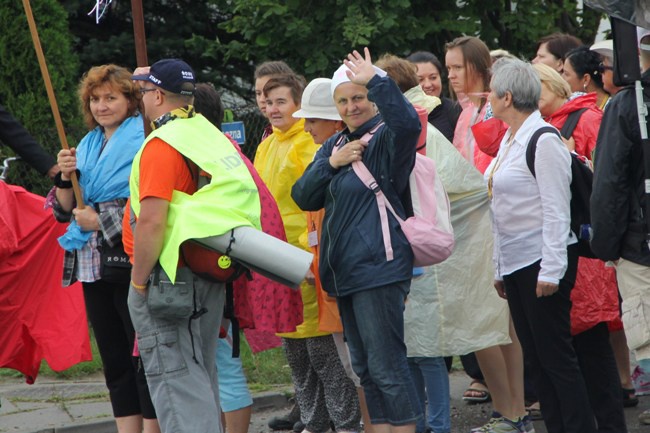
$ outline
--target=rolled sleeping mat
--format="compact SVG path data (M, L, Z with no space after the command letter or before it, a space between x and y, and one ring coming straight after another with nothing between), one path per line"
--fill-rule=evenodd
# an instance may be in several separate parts
M246 267L268 278L295 289L299 288L300 283L304 280L306 275L313 260L313 254L274 237L252 227L242 226L234 229L234 240L231 244L231 231L222 235L193 240L206 247L225 254L230 244L231 249L228 255Z

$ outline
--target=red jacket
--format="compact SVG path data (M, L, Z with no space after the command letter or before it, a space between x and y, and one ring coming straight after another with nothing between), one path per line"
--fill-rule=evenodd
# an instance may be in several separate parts
M569 114L582 108L588 108L582 114L578 123L572 135L575 142L575 150L579 155L584 156L591 160L593 151L595 147L599 129L603 113L596 105L597 98L596 93L589 93L566 102L560 109L545 119L549 123L560 130L568 118Z
M601 260L581 257L578 263L578 272L575 285L571 293L572 306L571 313L571 333L575 335L585 331L601 322L608 322L610 330L619 330L623 328L619 318L619 306L617 285L614 268L606 267ZM582 114L572 135L575 142L575 149L576 153L591 160L595 146L602 117L602 112L596 105L596 93L589 93L566 102L560 109L544 120L561 130L570 113L583 108L588 108Z

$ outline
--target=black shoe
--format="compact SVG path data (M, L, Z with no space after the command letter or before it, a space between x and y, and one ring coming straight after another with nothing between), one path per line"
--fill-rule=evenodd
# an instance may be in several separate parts
M300 421L300 420L293 424L293 425L292 429L294 433L301 433L305 428L305 424Z
M287 415L279 417L275 417L268 421L268 425L270 429L275 430L292 430L295 423L300 421L300 413L298 405L294 404L293 408Z
M635 389L633 388L630 389L622 388L623 398L623 406L627 408L628 407L635 407L639 404L639 400L637 396L635 394Z
M281 417L275 417L269 420L268 427L273 430L291 430L294 424L289 420L287 416Z

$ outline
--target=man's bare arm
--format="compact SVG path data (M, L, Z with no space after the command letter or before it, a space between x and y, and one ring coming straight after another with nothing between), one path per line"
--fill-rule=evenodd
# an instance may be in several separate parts
M134 264L132 270L132 282L138 285L145 285L161 253L166 225L169 205L169 201L162 199L153 197L149 197L142 200L140 212L136 225L134 240Z

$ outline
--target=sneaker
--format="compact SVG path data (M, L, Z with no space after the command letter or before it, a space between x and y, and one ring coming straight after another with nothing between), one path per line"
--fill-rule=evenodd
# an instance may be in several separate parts
M502 418L503 417L492 417L485 425L471 429L469 433L484 433L490 431L489 429L494 425L499 422Z
M507 419L502 417L503 418L493 418L485 425L481 427L477 430L472 430L472 433L523 433L523 431L518 425L518 424Z
M638 418L640 423L644 425L650 425L650 409L648 409L639 414Z
M632 382L635 389L635 393L637 396L646 395L650 395L650 373L644 371L641 367L637 365L634 370L631 376Z
M518 427L519 427L521 432L530 433L535 433L535 429L532 421L529 416L525 415L527 416L522 417L517 423Z

